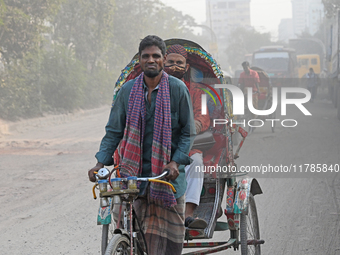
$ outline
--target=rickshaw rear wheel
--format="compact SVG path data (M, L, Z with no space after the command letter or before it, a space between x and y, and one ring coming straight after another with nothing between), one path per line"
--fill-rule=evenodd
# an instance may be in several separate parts
M248 214L241 214L240 217L240 233L241 251L241 255L259 255L261 254L260 245L247 245L247 240L260 240L260 235L258 218L255 201L253 195L250 193L249 197Z

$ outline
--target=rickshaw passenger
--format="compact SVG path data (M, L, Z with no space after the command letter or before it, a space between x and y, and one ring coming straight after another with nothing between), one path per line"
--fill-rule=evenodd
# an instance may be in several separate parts
M170 169L170 175L166 178L170 179L178 192L174 195L170 188L163 184L152 183L147 187L145 196L137 198L134 204L137 216L140 220L144 231L148 249L148 254L181 254L185 234L184 217L184 195L186 187L184 166L190 163L189 151L192 145L192 138L195 134L193 127L194 121L189 91L183 82L167 74L163 70L166 48L164 41L156 36L147 36L139 44L139 62L143 73L136 78L125 83L120 90L112 107L108 123L106 127L106 133L102 140L99 151L96 155L98 164L88 172L90 181L95 181L94 172L107 165L113 165L113 160L112 156L121 140L120 153L122 165L127 165L133 169L133 174L147 177L161 174L165 168Z
M251 87L253 91L252 100L253 98L253 105L255 109L258 109L258 96L260 92L259 87L260 79L258 73L255 71L250 69L250 66L248 61L242 62L242 66L244 70L245 71L240 74L240 77L238 82L243 92L247 94L246 87Z
M205 116L201 114L201 95L205 93L200 89L201 85L197 83L185 81L183 78L185 73L187 72L190 66L187 62L187 53L183 45L173 45L168 48L165 63L165 71L169 74L181 79L187 86L189 90L193 107L196 132L198 134L207 130L210 125L210 118L208 112ZM189 154L192 160L193 160L191 164L185 167L187 185L185 201L186 201L185 218L185 226L192 228L204 228L208 225L205 220L193 217L193 213L195 209L199 204L204 178L204 171L197 171L197 169L204 169L202 151L196 149L192 149Z

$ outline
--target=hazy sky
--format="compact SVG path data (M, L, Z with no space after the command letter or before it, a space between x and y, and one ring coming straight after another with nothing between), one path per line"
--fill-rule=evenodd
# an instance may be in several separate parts
M291 0L251 0L251 25L255 27L258 31L263 32L272 32L274 38L276 37L279 23L282 18L291 18L292 16ZM198 23L204 22L206 18L205 4L206 0L160 0L170 6L178 10L183 12L184 14L188 14L194 17Z

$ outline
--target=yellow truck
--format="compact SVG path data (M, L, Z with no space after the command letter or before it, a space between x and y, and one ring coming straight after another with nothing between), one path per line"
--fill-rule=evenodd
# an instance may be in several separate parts
M313 68L314 72L319 75L321 71L320 60L320 56L317 54L306 54L302 55L297 55L298 69L298 74L299 78L301 78L306 74L309 72L309 68Z

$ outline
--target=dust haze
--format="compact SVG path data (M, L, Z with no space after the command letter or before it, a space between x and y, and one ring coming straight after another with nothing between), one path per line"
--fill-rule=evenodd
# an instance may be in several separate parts
M79 1L16 1L0 0L0 172L3 176L0 181L0 245L2 254L100 254L101 227L96 225L99 202L92 197L92 184L88 180L87 171L96 164L95 158L109 115L115 85L121 73L137 53L140 40L151 33L164 39L179 38L196 42L216 60L228 81L236 86L242 69L241 62L248 61L251 67L264 73L270 82L264 93L267 97L273 87L281 91L283 87L310 89L308 74L311 67L318 78L314 99L303 105L313 114L307 117L294 105L288 105L286 116L281 113L281 100L274 117L279 120L273 131L268 121L252 130L246 138L236 161L238 168L273 166L302 170L300 175L273 172L267 173L249 173L248 176L256 177L263 191L262 195L255 196L259 219L261 238L266 242L261 246L262 254L323 254L340 255L340 179L339 175L340 153L340 119L339 12L340 2L336 0L292 0L292 18L283 18L274 34L252 27L250 16L250 0L206 0L202 6L191 0L192 8L205 8L205 22L198 21L181 10L157 0L135 0ZM230 232L216 233L211 241L228 241ZM296 127L285 127L281 122L287 119L296 120ZM241 135L235 135L234 151L241 140ZM240 251L228 250L217 254L240 254ZM301 95L292 93L286 96L297 100ZM268 107L264 98L259 107ZM255 116L258 126L262 117ZM250 126L246 123L243 128L248 131ZM263 6L263 17L268 8Z

